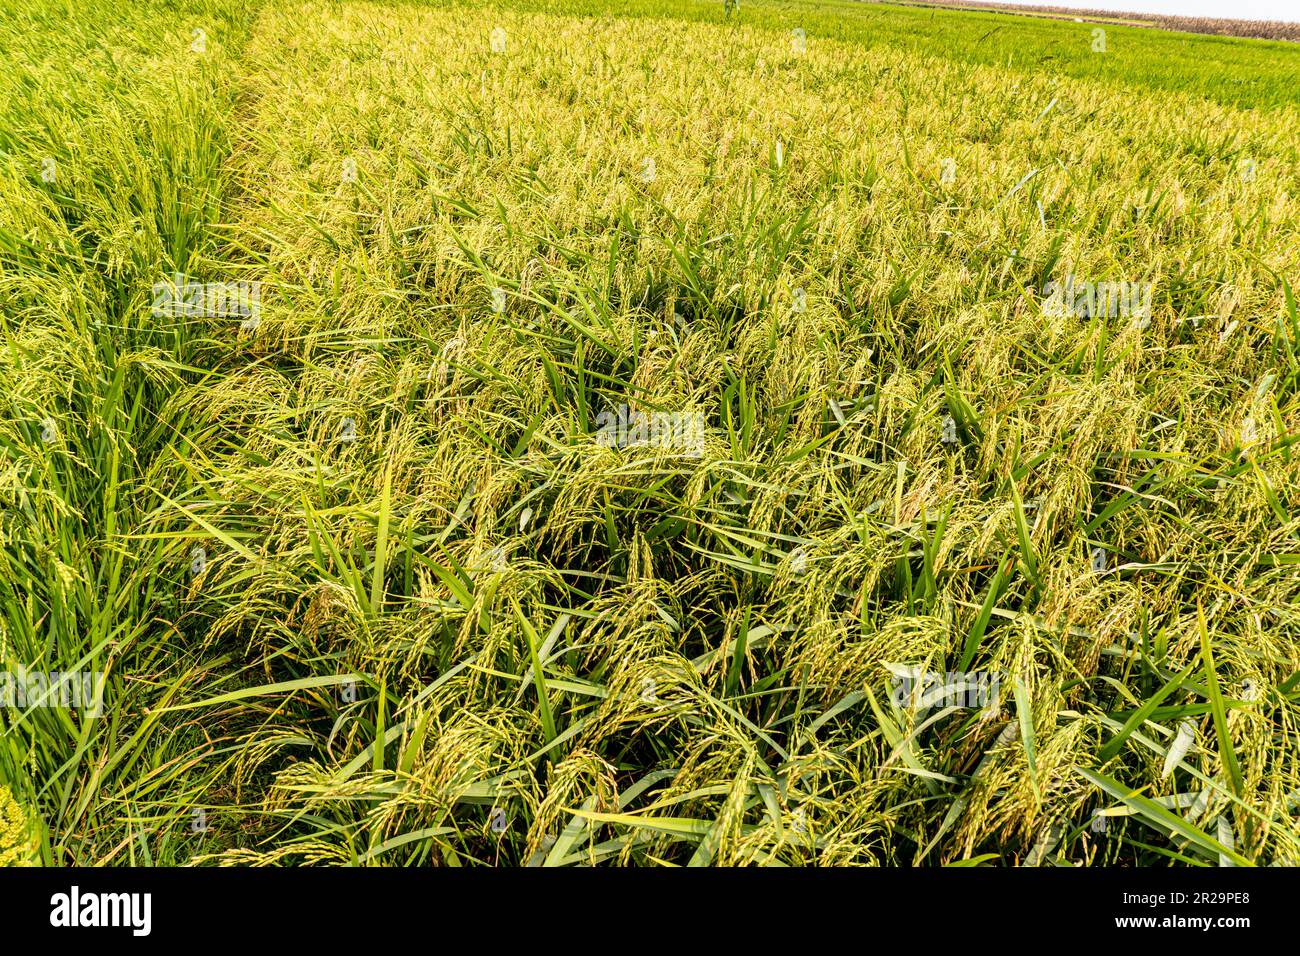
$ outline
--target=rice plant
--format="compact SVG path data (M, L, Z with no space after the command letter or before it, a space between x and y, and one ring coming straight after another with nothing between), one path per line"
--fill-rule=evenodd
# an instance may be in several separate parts
M0 0L0 270L0 598L1 858L64 865L1274 865L1300 859L1300 594L1296 444L1300 419L1298 47L1226 38L1183 38L1107 25L1103 52L1087 24L840 2L364 2L149 0L128 9L55 0Z

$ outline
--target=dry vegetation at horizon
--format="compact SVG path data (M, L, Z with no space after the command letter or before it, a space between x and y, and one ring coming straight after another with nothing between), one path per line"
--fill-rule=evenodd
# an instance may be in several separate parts
M896 2L957 10L961 9L986 10L1027 15L1044 15L1062 19L1079 19L1102 22L1118 22L1138 26L1151 26L1166 30L1203 34L1300 42L1300 22L1183 16L1138 12L1125 12L1083 9L1045 5L1023 5L975 0L969 3L958 0L883 0L883 2Z

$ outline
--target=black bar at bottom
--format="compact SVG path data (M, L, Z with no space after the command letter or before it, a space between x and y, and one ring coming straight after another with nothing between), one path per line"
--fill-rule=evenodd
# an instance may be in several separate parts
M787 933L843 932L849 928L861 941L880 940L879 931L947 938L950 932L987 933L993 940L1017 925L1036 938L1049 927L1075 941L1099 938L1148 940L1193 933L1221 945L1262 930L1277 939L1292 926L1300 882L1299 869L837 869L668 870L664 869L187 869L0 869L0 931L11 944L29 937L112 938L127 946L188 943L365 945L399 940L408 932L435 934L447 945L464 933L496 947L512 937L532 943L580 931L590 941L661 943L685 933L696 947L712 936L733 948L747 937L767 942L783 923Z

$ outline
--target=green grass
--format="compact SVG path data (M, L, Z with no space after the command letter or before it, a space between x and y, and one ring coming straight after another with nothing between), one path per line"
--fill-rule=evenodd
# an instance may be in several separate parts
M1249 107L1300 105L1295 77L1300 69L1300 50L1295 43L1192 34L1106 24L1106 54L1093 53L1093 31L1099 24L985 12L929 9L872 0L783 0L779 2L744 3L739 22L787 32L799 26L812 36L890 47L945 61L997 67L1018 75L1033 74L1102 81L1133 94L1145 88L1195 93L1222 104ZM649 0L617 7L617 16L669 17L703 23L717 23L719 5L707 0ZM612 12L606 0L506 0L500 3L471 4L476 9L508 8L545 11L556 15L603 16Z
M1300 200L1295 46L1107 27L1107 54L1090 51L1091 25L877 4L746 2L735 18L711 2L303 3L281 0L106 5L0 1L0 311L0 666L106 674L102 716L53 707L0 709L0 861L57 864L522 865L527 864L1262 865L1298 859L1300 593L1295 446L1300 422ZM262 282L260 321L153 315L153 286L178 272L209 282ZM1066 276L1154 284L1150 324L1048 313L1042 291ZM1002 680L997 708L900 706L895 679L918 671L979 672ZM597 429L619 405L704 427L698 457L682 444L607 447ZM1165 768L1169 747L1189 721L1194 745Z

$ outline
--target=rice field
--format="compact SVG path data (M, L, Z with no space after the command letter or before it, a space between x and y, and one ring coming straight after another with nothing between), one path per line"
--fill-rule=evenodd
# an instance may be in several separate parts
M571 866L575 865L1268 866L1300 861L1300 448L1300 91L1296 45L873 3L673 0L406 3L279 0L143 0L126 8L65 0L0 0L0 562L0 863L47 865Z

